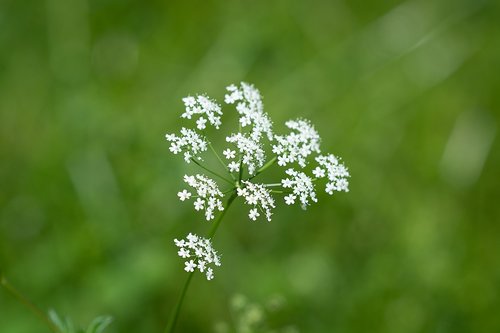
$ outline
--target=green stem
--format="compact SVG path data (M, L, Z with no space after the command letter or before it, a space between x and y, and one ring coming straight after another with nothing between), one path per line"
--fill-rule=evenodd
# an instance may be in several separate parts
M236 179L232 173L229 170L226 164L225 164L220 156L213 147L211 143L209 141L209 144L208 144L211 150L215 155L220 163L228 172L233 180L235 181Z
M175 325L176 325L179 313L188 288L192 279L194 275L195 271L189 273L188 277L184 285L179 299L172 313L168 323L165 329L165 333L170 333L174 332Z
M248 180L250 180L254 178L267 169L271 166L276 162L277 158L275 155L271 160L270 160L263 166L258 170L257 171L254 175L249 178Z
M165 329L164 333L173 333L177 322L181 307L193 276L195 272L194 271L189 274L183 288L180 297L175 306L173 310L168 323ZM224 209L215 222L209 232L208 237L209 239L213 239L218 228L221 222L227 211L237 196L235 191L229 198Z
M214 171L211 170L204 166L200 163L194 159L192 157L191 160L193 162L203 169L212 174L222 179L232 185L234 185L234 183L230 180Z
M265 187L275 187L282 186L282 184L280 183L273 183L271 184L264 184Z
M220 224L228 209L234 200L237 196L236 192L234 192L229 198L228 200L225 208L214 223L208 235L208 238L212 240Z
M24 296L13 286L9 282L0 271L0 285L6 289L9 293L13 295L16 299L30 310L31 310L33 314L39 318L43 323L47 325L52 332L57 333L61 333L57 327L51 322L45 313L36 306L31 302Z

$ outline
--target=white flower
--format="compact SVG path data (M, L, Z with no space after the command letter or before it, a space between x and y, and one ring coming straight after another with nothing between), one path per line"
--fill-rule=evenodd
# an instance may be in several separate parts
M205 272L207 280L211 280L214 277L213 270L210 265L221 266L221 262L219 256L212 246L210 240L190 233L185 240L180 241L176 239L174 241L176 246L179 247L178 255L182 258L190 259L185 261L185 266L184 270L187 272L194 272L197 267L201 274Z
M315 177L317 178L321 178L325 177L325 170L319 167L316 167L312 172Z
M347 179L350 175L347 168L341 163L340 163L339 159L332 154L326 155L321 155L315 158L319 165L326 169L326 176L328 180L325 190L328 194L332 195L334 191L341 191L348 192L349 190L348 186L349 184ZM324 172L321 177L315 174L319 178L325 177Z
M251 183L250 181L242 181L243 189L239 188L238 187L237 192L238 196L244 197L246 204L253 206L253 207L249 212L249 219L255 220L260 215L257 208L260 208L265 214L267 220L271 221L272 212L271 210L275 207L275 203L274 199L271 195L271 191L267 189L264 185Z
M178 252L178 255L183 258L187 258L190 257L190 253L189 250L187 250L184 248L182 246Z
M184 158L187 163L190 163L191 158L197 156L202 152L207 150L208 143L205 138L194 131L183 127L180 132L181 136L177 136L174 134L168 134L164 137L166 137L167 141L171 142L170 151L175 154L182 152L184 152Z
M232 172L238 172L239 170L239 163L238 163L234 161L232 161L232 162L228 164L229 171Z
M258 168L262 167L265 161L265 153L263 149L261 144L245 134L237 133L230 136L226 137L226 141L232 143L236 145L237 149L242 156L242 160L243 164L247 166L249 174L252 175L256 172Z
M209 281L213 279L214 277L213 270L212 268L208 268L206 274L207 281L208 279Z
M203 200L199 198L197 198L194 203L194 207L196 211L202 210L204 205L204 200Z
M226 159L234 159L235 157L236 152L235 151L228 148L229 149L227 149L223 151L223 155L224 155Z
M294 195L298 197L302 207L304 210L309 203L309 199L313 201L313 202L317 202L316 194L313 183L311 178L304 173L296 171L293 169L289 169L285 171L287 175L291 176L291 178L287 178L282 180L282 186L285 188L291 188ZM285 197L285 202L288 204L293 201L289 195L287 200Z
M197 95L196 98L189 96L182 99L185 105L185 112L181 116L182 118L191 119L195 115L199 115L200 117L196 122L198 129L202 130L206 128L206 124L207 120L203 116L209 119L207 121L217 129L219 129L221 122L221 118L222 114L221 107L217 103L206 96L201 95Z
M197 266L199 270L199 271L203 273L205 269L206 265L206 262L202 260L198 260L200 261L198 262Z
M200 130L202 130L206 128L206 125L205 125L207 121L205 118L201 117L196 121L197 127Z
M193 272L194 270L197 266L194 262L193 260L189 260L191 261L186 261L185 264L185 271L188 272Z
M178 193L179 198L181 201L185 201L185 200L190 198L191 197L191 193L190 193L186 190L184 189L183 191L179 192Z
M284 197L285 201L285 202L287 205L291 205L295 203L296 197L295 195L291 194L288 195Z
M250 125L252 126L250 137L255 141L259 142L263 134L267 136L269 140L273 139L272 123L267 114L263 110L262 98L259 91L252 85L241 81L240 87L233 85L227 87L228 94L225 95L225 102L228 104L234 104L237 102L236 108L240 116L240 123L243 128Z
M224 195L219 189L217 183L213 180L203 175L198 174L194 176L185 175L184 180L187 184L195 189L198 197L194 203L195 210L200 210L205 209L205 214L206 220L210 220L214 218L214 212L217 208L221 212L224 208L221 199Z
M258 212L257 208L254 208L249 211L249 217L250 219L255 221L260 214Z
M276 135L275 138L278 144L273 145L273 151L278 157L278 164L281 166L285 166L290 163L297 162L301 167L305 167L307 163L307 159L313 152L320 153L320 136L308 120L299 119L285 122L286 126L292 130L288 135L282 136Z

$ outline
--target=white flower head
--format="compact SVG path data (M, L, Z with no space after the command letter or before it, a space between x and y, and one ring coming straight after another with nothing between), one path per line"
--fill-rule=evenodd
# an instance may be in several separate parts
M206 123L207 121L213 126L217 129L219 129L221 122L222 111L221 110L221 106L213 100L206 96L202 95L198 95L195 97L189 96L182 99L185 105L185 111L180 117L190 119L194 116L199 116L196 122L198 130L202 130L206 128Z
M241 81L240 88L235 85L231 85L226 88L228 92L225 96L225 102L228 104L236 104L236 109L240 115L239 123L243 127L252 126L250 137L255 141L259 142L264 133L270 141L273 139L272 123L268 115L264 112L262 98L259 91L252 85Z
M256 172L258 168L262 167L265 161L265 153L261 143L256 141L246 134L241 133L237 133L226 137L226 141L235 145L239 153L241 158L242 164L246 166L250 175L252 175Z
M278 164L281 166L286 166L287 164L297 162L302 168L306 166L308 157L313 153L320 153L320 136L308 120L299 119L287 121L285 125L292 130L288 135L282 136L276 135L275 138L277 144L273 145L273 152L278 156Z
M212 246L210 240L190 233L185 240L174 239L174 243L179 249L178 254L181 258L186 259L184 271L189 272L194 272L197 268L201 273L205 273L207 280L212 280L214 276L212 265L217 266L221 266L220 257Z
M259 210L263 212L267 220L271 222L272 211L275 207L275 203L274 199L271 194L271 191L267 189L264 185L260 184L256 184L249 181L243 181L242 183L243 187L237 189L237 195L245 199L245 203L253 207L249 212L249 218L255 221L260 215Z
M214 219L214 212L216 209L220 211L224 210L223 204L221 200L223 197L223 193L219 189L217 183L213 180L203 175L198 174L194 176L185 175L184 180L187 184L195 189L197 196L197 198L194 203L195 210L205 210L205 216L207 221ZM184 201L183 196L186 200L186 190L179 192L180 201Z
M319 170L314 174L318 178L322 178L326 176L328 180L325 190L328 194L332 195L334 191L341 191L348 192L349 188L348 187L349 183L347 179L350 175L347 169L344 164L340 162L339 158L338 158L332 154L326 155L321 155L315 158L320 166L314 170ZM326 175L324 174L326 169ZM322 170L323 172L318 171Z
M168 134L164 137L171 143L169 150L174 154L177 154L184 151L184 158L187 163L191 163L191 158L198 157L198 159L202 159L198 155L202 152L207 150L208 142L204 137L193 130L189 129L183 127L180 132L180 135L178 136L174 134Z
M282 184L283 188L288 188L292 189L292 194L285 197L285 202L289 205L295 202L296 199L298 198L302 208L305 209L310 203L309 199L314 202L317 202L316 194L313 182L311 178L304 173L295 170L290 168L285 173L291 177L282 180Z

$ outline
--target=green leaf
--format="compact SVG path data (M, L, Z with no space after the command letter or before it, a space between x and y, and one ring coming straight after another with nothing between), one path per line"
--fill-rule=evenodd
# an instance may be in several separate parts
M102 316L95 318L88 327L86 331L86 333L102 333L107 326L113 321L112 317L108 316Z

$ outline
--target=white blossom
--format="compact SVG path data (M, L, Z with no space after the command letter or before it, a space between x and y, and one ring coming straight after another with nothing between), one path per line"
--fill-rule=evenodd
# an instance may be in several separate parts
M213 180L203 175L198 174L194 176L185 175L184 180L187 184L195 189L198 197L194 203L194 207L196 211L204 209L205 213L206 220L210 220L214 218L214 212L217 208L220 212L224 209L223 204L221 200L223 197L223 193L219 189L217 183Z
M179 198L181 201L185 201L185 200L190 198L191 197L191 193L184 189L183 191L179 192L178 193Z
M267 220L271 221L272 212L271 210L275 207L275 203L274 199L271 195L271 191L266 188L263 184L256 184L249 181L243 181L242 184L244 187L237 188L237 195L245 199L245 203L253 207L249 212L249 219L255 220L260 215L258 212L259 208L265 215Z
M239 172L240 167L239 163L238 163L234 161L232 161L232 162L228 164L228 168L230 172Z
M340 191L349 192L348 184L349 185L347 178L350 177L348 170L342 162L341 164L338 158L332 154L326 155L321 155L315 158L318 164L326 170L326 176L328 180L325 190L328 194L332 195L334 191ZM319 171L318 173L314 175L318 178L322 178L325 177L324 171L322 176L318 175ZM318 169L319 167L315 168Z
M234 159L236 155L235 156L236 152L235 151L228 148L229 149L224 150L223 153L223 154L226 158L227 159Z
M226 88L228 92L225 96L225 102L228 104L236 104L236 109L240 115L239 121L242 127L252 126L250 137L255 141L259 142L264 133L270 141L273 139L272 123L268 115L264 112L263 107L262 98L259 91L252 85L241 81L240 88L235 85L231 85Z
M265 153L262 146L259 142L254 140L246 134L237 133L226 137L226 141L235 145L240 155L243 165L247 166L249 175L252 175L256 172L258 168L262 167L265 161Z
M295 195L291 194L288 195L284 197L285 201L285 202L287 205L291 205L295 203L296 197Z
M210 240L193 234L189 233L185 239L181 240L174 239L174 243L179 249L178 254L181 258L186 259L184 271L189 272L194 272L196 268L202 273L205 273L207 280L213 279L214 275L212 266L221 266L220 256L217 253L213 248Z
M254 208L249 211L249 218L255 221L260 215L258 212L257 208Z
M281 183L284 188L291 188L294 196L289 196L285 198L285 203L290 204L295 201L295 196L298 197L302 207L304 209L310 204L309 200L317 203L317 198L312 179L304 173L295 170L290 168L291 169L286 170L286 174L290 176L290 178L283 179Z
M287 121L285 125L292 130L288 135L282 136L276 135L275 138L277 144L273 145L273 151L278 157L278 164L281 166L286 166L287 164L297 162L301 167L305 167L307 163L307 158L313 153L320 153L320 136L308 120L300 119Z
M201 130L206 128L206 123L207 121L217 129L219 129L221 122L221 118L222 114L221 107L217 103L206 96L201 95L197 95L196 97L189 96L182 99L185 105L185 111L180 117L190 119L196 115L200 116L196 122L197 128Z
M190 163L191 158L198 156L202 152L207 150L208 143L205 138L193 130L189 129L183 127L180 132L180 136L173 134L167 134L165 137L171 144L169 149L172 153L177 154L184 151L184 158L187 163Z
M194 270L197 266L194 262L193 260L190 260L185 262L185 271L188 272L193 272Z

